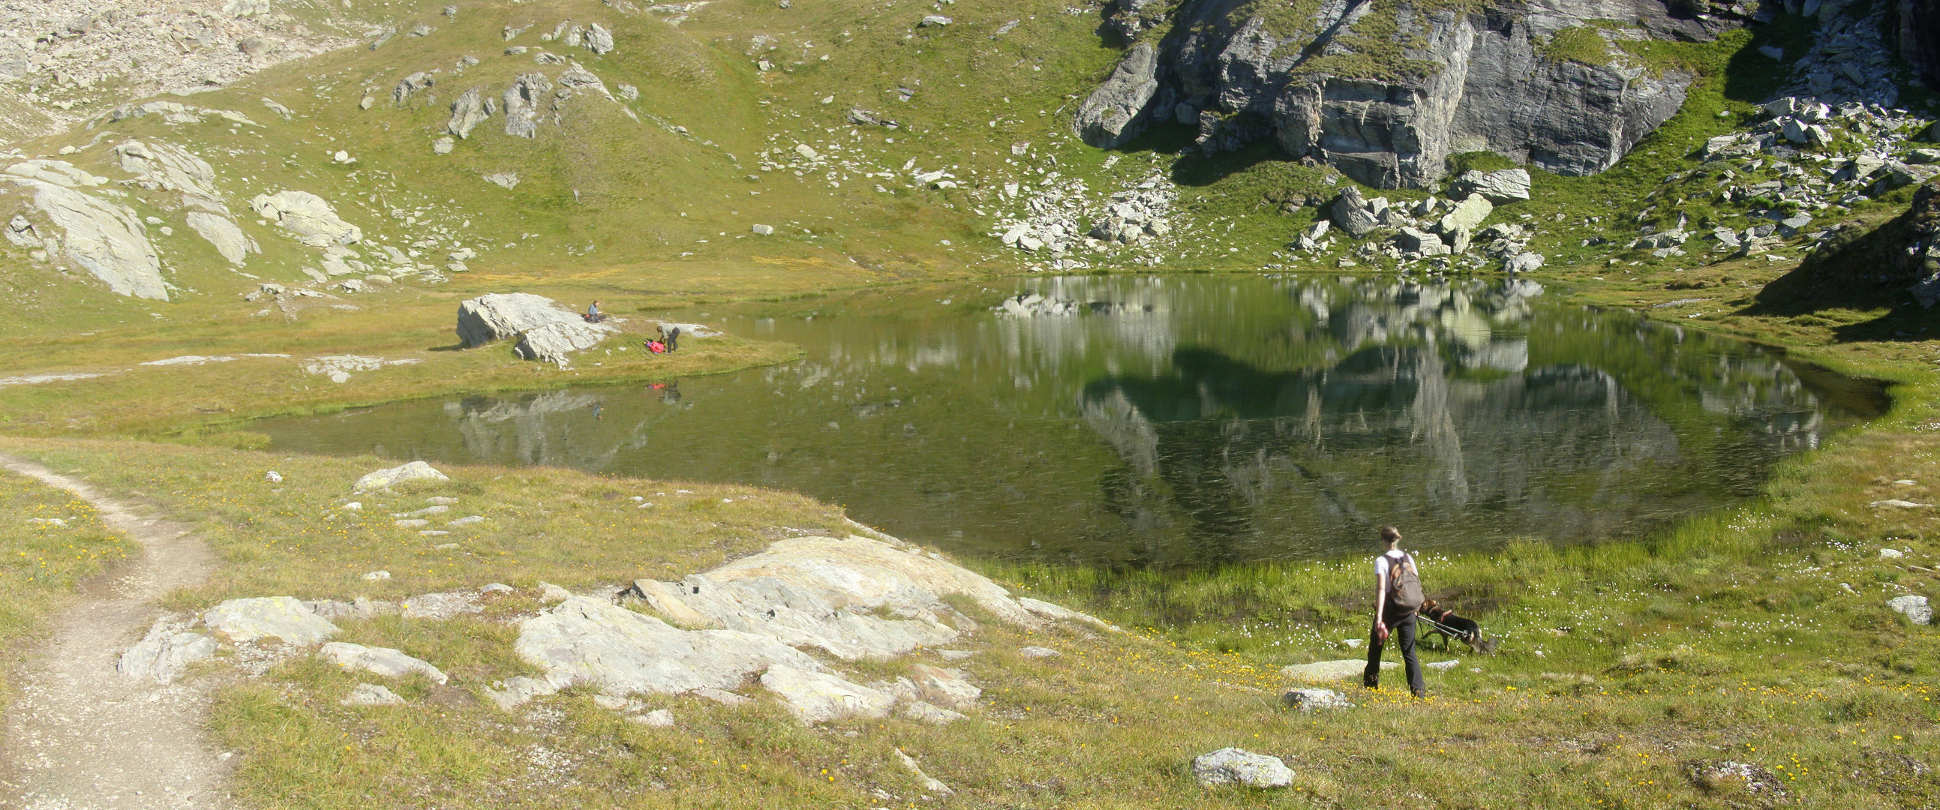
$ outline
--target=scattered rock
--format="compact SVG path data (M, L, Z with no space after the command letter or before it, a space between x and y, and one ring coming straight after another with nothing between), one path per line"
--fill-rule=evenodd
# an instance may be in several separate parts
M1340 659L1283 667L1279 672L1284 677L1295 682L1312 683L1326 683L1360 678L1364 673L1367 662L1363 659ZM1396 663L1385 661L1380 665L1384 671L1395 667Z
M1282 788L1291 785L1294 774L1280 758L1250 752L1237 748L1226 748L1196 757L1191 766L1194 776L1204 785L1211 786L1235 784L1256 788Z
M1289 708L1305 712L1335 709L1353 708L1354 704L1341 693L1333 690L1320 688L1296 688L1283 693L1282 702Z
M924 791L930 795L946 798L954 795L954 791L942 782L931 777L924 772L916 760L899 748L894 751L900 763L910 774L916 778Z
M448 682L448 677L433 665L392 648L372 647L343 642L324 643L317 655L333 662L346 671L361 670L391 678L401 678L415 673L423 675L435 683L442 685Z
M630 718L635 722L645 726L657 728L670 728L676 725L676 719L670 710L664 709L657 709Z
M479 87L473 87L466 90L451 106L451 116L446 125L446 132L462 139L468 138L471 131L497 111L497 101L484 97Z
M1056 650L1039 646L1026 646L1018 649L1017 652L1022 657L1035 659L1044 658L1054 658L1062 655Z
M1776 774L1760 766L1734 761L1699 761L1688 766L1687 775L1694 785L1708 792L1743 791L1768 802L1779 803L1788 795L1782 781Z
M340 702L342 706L377 706L402 705L406 701L389 689L380 685L361 683L352 689L349 695Z
M1881 559L1899 559L1904 557L1904 553L1900 550L1888 547L1885 547L1878 550L1878 557Z
M1932 623L1933 613L1927 597L1918 595L1902 595L1888 601L1888 607L1904 616L1907 620L1916 625L1927 625Z

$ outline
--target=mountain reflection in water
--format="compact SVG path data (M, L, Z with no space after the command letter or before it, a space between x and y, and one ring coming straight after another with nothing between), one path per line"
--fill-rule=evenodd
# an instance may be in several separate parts
M1520 535L1570 543L1635 532L1754 493L1777 458L1815 445L1830 427L1858 416L1824 396L1775 353L1666 326L1546 302L1538 286L1513 280L1434 285L1357 278L1085 278L1025 279L1017 291L1036 295L993 311L998 292L971 288L825 302L816 312L726 318L728 331L801 344L807 359L787 366L684 380L669 388L613 387L387 406L351 414L261 423L277 447L453 461L574 466L603 473L737 482L795 490L845 506L856 518L917 541L993 556L1188 567L1366 551L1372 525L1399 523L1422 548L1491 547Z

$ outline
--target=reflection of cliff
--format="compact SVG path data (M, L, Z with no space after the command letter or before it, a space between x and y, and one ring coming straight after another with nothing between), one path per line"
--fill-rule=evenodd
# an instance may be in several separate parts
M1182 350L1174 359L1175 374L1157 379L1103 379L1086 387L1084 399L1087 424L1117 450L1130 470L1105 479L1116 513L1176 527L1190 540L1190 548L1172 549L1167 562L1211 563L1245 558L1285 537L1342 537L1356 527L1419 517L1446 531L1471 522L1510 519L1515 525L1490 527L1555 536L1593 532L1601 509L1619 509L1635 492L1616 485L1624 472L1679 463L1679 444L1671 431L1601 373L1584 367L1544 369L1488 381L1453 377L1439 354L1420 348L1369 347L1327 370L1265 373L1210 351Z
M621 452L645 446L647 421L641 417L607 419L602 394L568 391L555 391L512 400L474 398L446 403L443 410L453 421L467 453L474 458L529 465L572 466L594 470L609 470Z

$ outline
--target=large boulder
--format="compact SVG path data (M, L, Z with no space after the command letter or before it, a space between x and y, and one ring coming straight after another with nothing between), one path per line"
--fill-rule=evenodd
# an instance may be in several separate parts
M1363 236L1379 225L1379 216L1372 209L1357 187L1349 186L1334 200L1329 209L1330 219L1334 226L1339 228L1356 238Z
M272 194L259 195L250 201L251 208L260 216L274 223L290 233L304 244L314 247L342 246L356 243L362 240L361 229L341 219L327 201L312 193L296 190L283 190Z
M1465 196L1480 195L1495 203L1530 200L1531 196L1531 178L1526 170L1519 168L1485 172L1472 169L1458 177L1451 186L1451 196Z
M543 296L525 293L489 294L462 302L458 312L456 329L461 345L468 348L504 339L514 338L530 330L556 324L586 323L580 315Z
M451 106L451 115L446 126L446 132L461 138L467 138L475 127L489 118L497 109L496 99L486 98L477 86L465 91Z
M1079 136L1087 143L1100 148L1115 148L1136 136L1142 128L1144 111L1158 88L1155 72L1157 68L1155 50L1149 41L1133 47L1102 85L1092 92L1080 106L1074 123Z
M1459 230L1475 231L1493 210L1493 204L1483 195L1472 195L1457 203L1450 212L1442 217L1437 224L1437 230L1444 234L1452 234Z
M603 323L590 323L578 318L571 322L562 321L547 324L522 332L514 350L520 358L546 362L563 367L569 364L571 353L595 346L617 330L614 326Z

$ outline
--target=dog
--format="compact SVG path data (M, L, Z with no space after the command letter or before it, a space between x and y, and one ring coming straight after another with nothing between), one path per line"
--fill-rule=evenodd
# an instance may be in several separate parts
M1497 641L1484 636L1475 620L1456 615L1453 611L1439 606L1433 599L1425 600L1419 611L1419 615L1426 620L1429 631L1442 637L1441 648L1447 650L1450 639L1462 641L1474 652L1480 654L1493 654L1497 647Z

